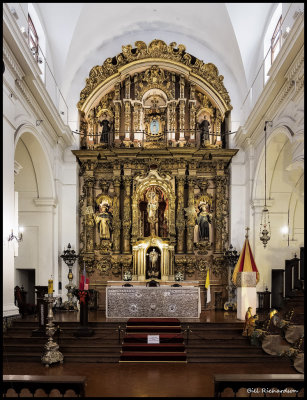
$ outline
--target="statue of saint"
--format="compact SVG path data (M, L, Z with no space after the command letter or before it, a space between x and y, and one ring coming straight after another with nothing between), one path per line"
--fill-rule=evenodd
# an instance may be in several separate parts
M108 138L110 130L110 123L106 118L106 114L104 114L104 118L105 117L101 122L100 120L100 125L102 128L101 136L100 139L100 143L108 143Z
M209 141L209 130L210 124L206 117L205 118L199 125L200 131L201 129L200 141L201 145L204 144L205 141Z
M100 237L100 239L109 239L111 238L112 226L112 215L110 211L109 213L109 208L108 204L104 204L102 202L99 206L99 212L96 213L94 217L95 221L98 226L99 233Z
M159 257L158 251L157 253L155 249L154 249L149 253L149 257L151 270L156 271L157 267L158 255Z
M212 213L209 212L209 206L206 202L201 202L198 207L199 211L197 215L196 222L197 230L196 228L195 233L194 242L204 241L205 240L209 240L209 224L211 224L212 220Z
M147 205L148 222L150 225L150 236L154 236L158 234L157 230L158 220L159 195L155 190L154 188L147 193L148 204Z
M151 278L158 278L160 273L158 263L159 254L154 247L153 250L148 253L147 255L149 258L148 277Z

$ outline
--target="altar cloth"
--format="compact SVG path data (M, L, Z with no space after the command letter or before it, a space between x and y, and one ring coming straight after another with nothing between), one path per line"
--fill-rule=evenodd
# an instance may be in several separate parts
M119 287L113 286L106 289L106 318L123 318L140 317L144 318L163 317L199 318L201 310L200 293L200 288L191 286L177 287L164 286L158 287L146 287L142 286L134 287Z

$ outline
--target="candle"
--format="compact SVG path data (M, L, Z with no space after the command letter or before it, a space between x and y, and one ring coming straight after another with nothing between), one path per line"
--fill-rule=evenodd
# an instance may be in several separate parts
M48 281L48 294L53 294L53 281L54 280L50 279Z

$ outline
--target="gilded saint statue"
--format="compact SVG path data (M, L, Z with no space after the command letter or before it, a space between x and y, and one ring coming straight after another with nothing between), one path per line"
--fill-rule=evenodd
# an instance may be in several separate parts
M147 216L148 222L150 225L150 235L153 236L157 236L158 232L158 216L159 200L159 196L154 187L153 189L149 190L146 196L148 201L147 208Z
M96 212L94 218L98 228L100 239L109 239L111 238L112 226L112 214L109 210L109 205L102 202L99 206L99 212Z
M148 257L147 268L147 277L150 278L159 278L160 273L159 262L159 257L160 255L158 251L157 252L155 248L152 248L152 250L148 252L147 257Z
M196 219L195 224L196 222L194 233L194 242L197 243L203 241L209 240L209 224L211 224L212 220L212 213L210 213L209 207L208 203L204 202L201 202L198 207L199 213L198 211Z

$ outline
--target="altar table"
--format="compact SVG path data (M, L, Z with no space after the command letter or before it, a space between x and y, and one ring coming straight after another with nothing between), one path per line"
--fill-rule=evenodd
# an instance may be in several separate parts
M147 287L143 286L131 287L107 287L106 294L106 318L125 318L138 317L149 318L158 317L199 318L201 310L200 293L200 288L191 286L173 287L164 285L160 287Z

